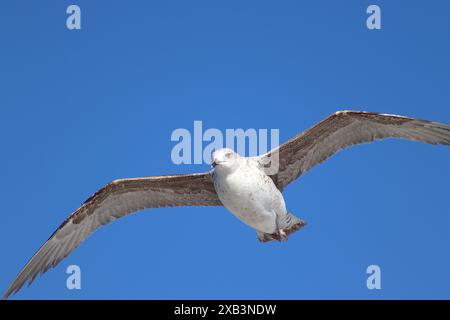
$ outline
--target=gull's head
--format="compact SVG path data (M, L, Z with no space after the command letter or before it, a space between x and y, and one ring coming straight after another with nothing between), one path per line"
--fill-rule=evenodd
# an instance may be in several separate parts
M212 163L213 168L217 170L217 169L232 170L237 166L237 160L238 160L240 156L231 149L227 148L222 148L224 149L219 149L214 151L212 154Z

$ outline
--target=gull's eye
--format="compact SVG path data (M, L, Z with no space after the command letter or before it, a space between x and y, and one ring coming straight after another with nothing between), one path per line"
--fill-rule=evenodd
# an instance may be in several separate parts
M225 156L227 159L231 158L232 154L230 153L226 153Z

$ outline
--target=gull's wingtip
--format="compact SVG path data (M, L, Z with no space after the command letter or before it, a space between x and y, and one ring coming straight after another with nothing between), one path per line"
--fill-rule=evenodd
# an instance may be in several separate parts
M1 298L1 300L7 300L11 293L8 292L4 293L4 294Z
M12 295L16 294L20 289L20 287L18 288L14 286L15 283L9 287L6 291L1 298L1 300L6 300Z

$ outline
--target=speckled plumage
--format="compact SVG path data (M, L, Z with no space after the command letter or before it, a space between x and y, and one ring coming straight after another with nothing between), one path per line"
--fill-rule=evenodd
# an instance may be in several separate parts
M284 198L281 193L277 188L270 177L265 174L255 159L251 158L244 158L236 154L235 165L232 170L225 169L220 165L216 166L213 175L213 179L216 192L223 205L242 221L258 231L266 233L273 233L277 231L277 218L287 214ZM220 149L219 152L227 149ZM213 156L217 156L217 152Z
M184 175L173 175L115 180L99 190L68 217L41 247L20 272L4 295L3 299L18 291L26 282L31 283L40 274L55 266L70 253L93 232L100 227L128 214L147 208L182 206L225 206L242 221L257 230L259 240L263 242L283 239L303 226L304 222L287 212L283 197L281 193L287 185L313 167L344 148L357 144L370 142L374 140L394 137L434 144L450 145L450 125L400 116L360 111L338 111L319 123L268 153L254 158L241 158L231 150L223 149L214 153L214 170L210 172ZM277 172L267 172L266 164L273 161L277 161Z

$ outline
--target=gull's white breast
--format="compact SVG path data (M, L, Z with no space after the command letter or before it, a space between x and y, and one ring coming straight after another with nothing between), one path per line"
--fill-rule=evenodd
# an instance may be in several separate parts
M229 210L242 221L258 231L268 233L274 233L277 229L277 216L286 214L285 202L281 193L270 178L261 170L253 159L249 158L241 158L237 160L240 162L235 171L229 172L223 171L219 169L214 170L213 175L214 185L219 198L225 207Z

